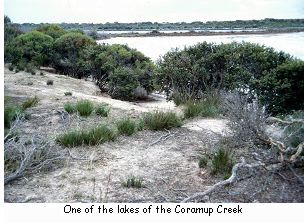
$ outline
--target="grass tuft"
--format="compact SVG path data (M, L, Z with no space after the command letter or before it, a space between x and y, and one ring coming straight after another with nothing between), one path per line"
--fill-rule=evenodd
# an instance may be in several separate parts
M144 117L144 122L146 127L151 130L159 130L170 129L176 127L180 127L182 124L181 118L177 116L174 112L165 112L158 111L151 113L147 113Z
M72 147L79 146L83 144L88 145L95 145L103 143L109 141L113 141L115 140L117 136L115 131L111 128L105 125L100 125L100 126L86 130L72 130L67 132L62 135L57 137L56 141L60 144L67 147Z
M205 156L201 156L203 157L200 157L198 165L199 165L199 168L205 168L207 166L208 162L208 158Z
M28 108L35 106L39 102L39 98L36 96L32 98L27 98L22 104L22 109L25 110Z
M54 81L52 80L47 80L46 84L49 85L53 85L54 83Z
M76 107L74 103L68 102L64 104L64 110L69 113L75 113L76 111Z
M137 123L133 120L129 118L125 118L127 119L123 119L116 122L116 124L119 134L126 135L130 136L131 135L135 133L137 129Z
M81 100L76 103L76 109L78 112L80 116L84 116L86 117L92 114L93 110L94 110L94 106L93 103L88 100Z
M220 147L216 152L213 157L212 160L212 173L215 174L224 174L225 177L229 176L232 170L233 164L234 166L234 161L233 156L231 151L222 147Z
M134 188L142 188L143 186L143 180L140 178L134 176L130 176L124 183L123 181L123 186L129 188L133 187Z
M95 107L95 113L98 115L103 117L107 117L109 113L110 109L108 105L109 104L102 103L100 104Z

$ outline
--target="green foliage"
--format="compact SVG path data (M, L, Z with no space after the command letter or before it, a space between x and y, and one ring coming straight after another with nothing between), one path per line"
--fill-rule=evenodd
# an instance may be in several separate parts
M226 176L230 174L232 170L234 163L233 155L232 155L231 151L221 146L218 149L214 155L212 159L212 172L215 174L223 174Z
M35 97L29 98L28 98L23 102L21 107L22 107L23 110L27 110L26 109L34 106L38 104L39 100L39 99L36 95Z
M197 100L193 100L189 101L185 104L184 111L184 117L187 118L192 118L197 116L208 117L214 117L218 114L219 106L219 97L215 94L208 94L203 98L205 99Z
M304 109L304 61L299 60L295 60L282 64L275 69L271 71L266 75L262 78L259 84L259 89L258 93L260 97L262 102L267 105L267 110L273 114L282 114L287 113L293 110L299 110Z
M108 105L109 104L102 103L100 104L98 104L95 108L95 113L100 116L105 117L107 117L110 111L110 109Z
M64 92L64 95L67 96L72 96L72 92Z
M110 74L109 79L109 94L114 98L125 100L131 100L135 98L134 95L134 91L137 87L139 85L137 73L133 70L129 68L119 67L120 68L116 68L112 74Z
M62 135L57 137L56 141L60 144L67 147L72 147L79 146L83 144L88 145L95 145L103 143L109 141L113 141L115 140L117 136L115 131L111 128L105 125L100 125L100 126L86 130L72 130L67 132Z
M236 90L243 93L248 94L251 99L257 95L270 112L277 113L285 109L289 110L303 108L303 103L298 103L290 102L291 106L286 102L291 98L303 94L303 62L291 58L290 55L274 51L274 49L250 43L234 43L216 45L216 44L204 42L181 50L174 50L169 52L160 59L157 63L157 71L155 77L155 81L158 90L166 92L169 97L170 94L177 103L182 103L183 98L195 100L201 98L204 93L213 90Z
M84 116L86 117L92 114L92 113L94 109L94 105L91 101L87 100L81 100L76 103L76 109L78 112L80 116Z
M123 186L129 188L131 187L136 188L142 188L143 186L143 180L140 178L134 176L130 176L124 183L123 181Z
M5 128L9 128L11 127L11 123L14 121L17 116L17 115L22 113L22 109L20 107L16 106L12 106L14 105L10 106L5 106L4 111L4 126Z
M14 69L14 66L13 65L9 65L8 69L11 71L15 70Z
M119 134L127 135L129 136L135 133L137 129L137 125L136 121L133 120L129 118L125 118L125 119L120 120L116 122L116 124Z
M24 64L22 71L26 66L26 64L30 63L36 66L44 65L50 63L49 58L52 52L53 38L47 35L37 31L32 31L27 33L19 35L10 42L6 47L6 53L11 60L12 63L17 65L20 63Z
M67 33L67 31L66 31L59 26L60 25L52 24L47 24L39 26L36 30L52 37L53 39L57 39L63 35Z
M57 39L54 43L54 53L52 57L53 63L54 68L60 72L64 74L79 78L85 77L89 75L91 71L90 70L90 65L87 61L90 54L89 53L88 48L92 46L96 45L95 41L89 37L85 35L78 33L73 33L69 32L69 33L63 35Z
M203 157L200 157L198 165L199 165L199 168L205 168L207 166L208 162L208 158L205 156L201 156Z
M182 124L181 118L177 116L174 112L169 112L155 111L157 112L149 113L145 114L144 119L145 125L148 129L153 130L162 130L169 129L177 127L180 127Z
M69 113L75 113L77 111L76 106L74 103L68 102L64 104L64 110Z

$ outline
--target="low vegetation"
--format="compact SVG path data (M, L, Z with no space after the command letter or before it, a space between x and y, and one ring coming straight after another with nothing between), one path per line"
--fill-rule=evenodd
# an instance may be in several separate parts
M224 175L225 178L227 178L230 176L232 168L235 162L234 161L233 156L231 150L228 149L221 146L222 147L219 147L215 153L212 158L212 172L215 174L220 174Z
M106 125L101 125L96 127L85 130L72 130L68 131L62 135L58 136L56 140L58 143L66 147L72 147L79 146L83 144L93 146L91 145L95 145L103 143L109 141L113 141L115 140L117 136L116 131L112 128Z
M125 187L129 188L133 187L131 188L141 188L145 185L143 185L143 180L140 178L135 176L132 176L128 177L128 178L125 182L124 181L122 185Z
M78 101L75 105L75 107L81 117L82 116L87 117L87 116L91 115L94 109L94 105L91 101L87 100L82 100Z
M75 104L76 103L68 102L64 104L64 110L69 113L72 114L70 113L75 113L77 110Z
M145 114L144 118L144 122L146 127L151 130L156 130L154 131L169 129L177 127L179 127L182 125L182 121L181 118L176 115L177 114L173 112L169 112L155 111L157 112L149 113Z
M46 84L49 85L53 85L54 83L54 81L52 80L47 80Z
M25 110L28 108L32 107L38 104L39 100L39 99L36 95L35 97L29 98L26 99L22 104L22 109Z
M100 116L103 117L107 117L109 115L110 109L109 105L105 103L100 103L102 104L97 104L99 105L95 106L95 113Z
M125 118L125 119L120 120L116 122L116 124L119 134L124 135L130 136L131 135L135 133L137 129L137 125L136 121L133 120L129 118Z

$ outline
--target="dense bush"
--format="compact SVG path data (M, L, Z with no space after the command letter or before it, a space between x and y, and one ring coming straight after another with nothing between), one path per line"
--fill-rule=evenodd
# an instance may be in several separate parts
M94 40L87 36L82 34L76 33L67 33L57 39L54 43L54 53L52 58L53 62L53 66L59 71L64 74L72 76L77 78L81 78L89 75L91 71L90 66L88 59L89 55L88 48L96 44Z
M181 50L174 50L169 52L160 59L157 63L157 72L155 76L155 82L159 90L166 92L170 99L174 99L177 103L191 99L199 99L206 91L223 89L230 90L236 90L248 94L252 97L256 95L263 100L268 109L273 106L274 100L268 100L271 96L274 85L278 83L268 83L274 80L285 75L285 79L289 73L294 72L293 77L288 75L288 84L294 80L303 80L300 62L294 62L290 64L294 59L282 52L277 52L270 48L256 44L248 43L234 43L216 45L212 43L208 43L204 42ZM283 91L276 91L276 97L288 98ZM301 93L300 84L294 86L290 91ZM282 65L286 63L290 65ZM293 95L299 94L295 92ZM291 67L294 67L291 72ZM289 71L286 70L288 66Z
M19 35L9 43L6 47L6 53L10 59L13 64L21 66L21 69L25 69L26 65L30 63L36 66L44 65L50 63L49 59L52 49L53 42L53 38L48 35L42 33L37 31L32 31L27 33Z
M286 113L292 110L304 110L304 61L296 60L283 64L279 66L275 69L270 72L261 79L258 93L260 97L262 102L267 105L267 110L274 114L282 113Z
M36 30L50 36L55 39L56 39L67 33L68 32L59 26L55 24L47 24L39 26Z
M132 76L136 74L137 83L135 88L133 90L137 87L141 87L145 89L149 94L153 89L152 77L154 70L154 66L150 59L144 56L143 54L136 50L132 49L124 45L115 44L111 45L99 45L89 49L90 53L91 67L92 74L94 79L99 87L102 91L109 91L109 80L111 75L116 71L124 70L129 69L132 74Z

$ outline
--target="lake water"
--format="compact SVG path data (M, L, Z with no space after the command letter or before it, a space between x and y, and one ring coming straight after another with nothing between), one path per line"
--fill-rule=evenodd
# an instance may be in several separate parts
M120 37L102 40L97 41L100 43L119 44L127 44L129 47L134 48L140 51L150 58L155 61L161 56L173 48L180 48L197 44L197 43L207 41L205 42L223 43L227 43L235 41L240 42L244 41L249 42L262 44L269 47L272 47L278 51L283 51L288 53L300 59L304 60L304 32L300 32L296 33L275 34L257 35L229 35L207 36L189 36L157 37Z

